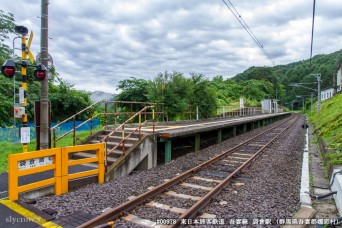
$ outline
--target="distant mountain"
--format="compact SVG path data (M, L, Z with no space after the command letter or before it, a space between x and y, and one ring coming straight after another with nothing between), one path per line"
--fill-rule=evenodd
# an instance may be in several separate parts
M103 100L112 100L110 101L114 100L117 95L116 94L108 93L100 91L96 91L91 93L90 97L93 102L95 102Z

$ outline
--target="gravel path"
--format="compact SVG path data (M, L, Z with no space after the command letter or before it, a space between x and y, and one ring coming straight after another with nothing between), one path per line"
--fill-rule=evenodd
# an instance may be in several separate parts
M293 127L284 134L251 165L240 177L248 177L248 180L238 179L234 181L235 185L228 185L202 212L216 214L218 219L225 219L225 223L229 225L229 219L251 219L260 218L265 219L290 218L295 211L299 201L301 158L304 141L304 130L300 127L303 123L303 118L296 122ZM147 171L139 171L125 177L102 184L92 184L60 196L52 196L39 198L35 206L41 209L51 208L58 211L57 218L79 211L88 212L95 215L100 214L103 209L116 206L126 201L128 197L138 195L146 191L148 187L163 183L164 179L169 179L189 168L199 164L218 153L231 147L273 125L266 126L236 137L194 153L189 153L172 161L165 165L157 167ZM148 214L148 210L154 210L143 208L147 210L138 210L141 216ZM172 212L165 212L162 218L167 218L168 215L174 217ZM189 201L183 199L180 205L187 206ZM196 190L197 194L192 195L202 195L203 190ZM164 198L159 201L167 203L168 199ZM171 190L179 188L186 188L177 186ZM185 194L187 190L180 192ZM146 215L145 219L151 217Z

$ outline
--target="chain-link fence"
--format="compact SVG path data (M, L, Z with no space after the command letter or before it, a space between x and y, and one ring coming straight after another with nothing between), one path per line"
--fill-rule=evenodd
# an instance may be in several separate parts
M7 142L20 143L19 127L15 127L17 128L0 128L0 142L7 141ZM58 127L56 132L58 136L73 129L74 125L73 126L73 121L70 121L65 123ZM36 132L35 125L32 123L27 124L30 128L30 139L35 141L36 137ZM90 123L88 122L79 128L78 131L85 131L90 130ZM94 129L100 126L100 120L101 119L97 118L93 120L92 124L92 128ZM76 126L77 126L83 123L83 121L76 121ZM57 123L52 123L52 127L53 126L57 125Z

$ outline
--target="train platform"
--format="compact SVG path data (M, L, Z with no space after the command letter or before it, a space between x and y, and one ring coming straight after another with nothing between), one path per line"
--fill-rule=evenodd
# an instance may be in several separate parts
M36 202L33 200L28 200L27 203L20 201L13 201L5 199L1 199L0 202L0 227L13 228L23 228L21 227L30 228L46 227L53 228L75 228L89 220L95 216L85 212L77 212L64 217L59 219L54 218L56 211L50 210L43 211L31 205L31 204Z
M50 221L55 218L39 210L32 206L31 207L19 201L13 201L5 199L1 199L0 202L0 227L9 227L14 228L18 227L19 228L23 227L27 228L42 227L61 227Z
M171 138L181 137L211 131L237 126L245 124L258 123L261 125L263 125L262 121L268 121L273 118L276 118L289 115L291 113L283 112L285 113L267 114L262 114L251 116L245 116L230 118L222 118L206 120L197 120L174 122L159 122L155 127L155 132L159 137L172 139ZM146 127L142 127L142 132L149 134L153 132L152 126L148 126ZM125 129L130 129L129 127Z

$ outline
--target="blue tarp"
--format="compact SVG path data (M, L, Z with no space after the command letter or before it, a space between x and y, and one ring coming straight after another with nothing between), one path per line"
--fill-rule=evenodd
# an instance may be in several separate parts
M19 131L19 127L15 127L17 128L0 128L0 142L6 141L11 142L20 142ZM65 123L58 127L56 132L58 136L64 133L73 129L73 121L70 121ZM33 140L36 138L36 132L34 123L27 123L30 128L30 139ZM90 130L90 122L88 122L79 128L77 128L77 132L79 131L83 131ZM93 120L92 125L92 129L96 128L100 126L100 120L101 119L97 118ZM82 121L76 121L76 127L82 123L84 122ZM52 127L53 126L57 125L57 123L52 123Z

